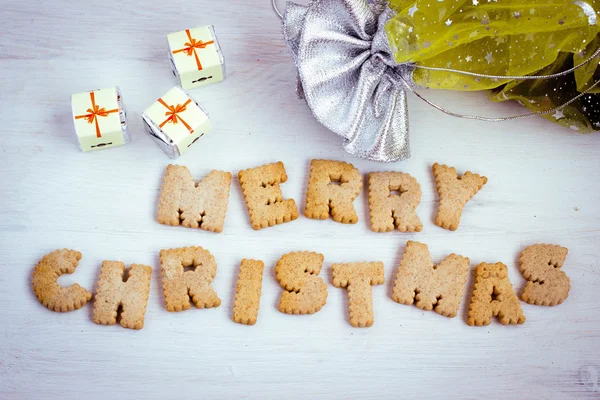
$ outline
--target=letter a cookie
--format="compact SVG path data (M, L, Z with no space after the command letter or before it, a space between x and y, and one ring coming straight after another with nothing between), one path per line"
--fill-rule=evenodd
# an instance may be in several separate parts
M568 253L568 249L557 245L536 244L526 248L522 253L520 257L520 270L522 274L528 281L521 295L521 299L530 304L550 306L554 306L562 303L568 296L570 289L570 279L561 269Z
M294 199L283 199L280 184L287 181L287 177L284 166L282 162L272 164L265 165L243 171L239 171L238 175L244 198L249 212L252 228L257 230L278 224L289 222L298 218L298 212Z
M487 182L487 178L468 171L459 178L455 168L435 163L432 167L436 182L437 191L440 199L435 224L445 229L449 229L453 231L458 228L463 209L466 204Z
M203 180L196 184L186 166L168 165L161 191L158 212L158 223L176 226L181 223L184 227L195 228L216 232L222 232L227 210L231 179L231 173L213 170Z
M481 263L476 268L475 275L475 281L468 313L467 325L476 326L489 325L493 316L497 316L502 324L520 324L524 323L526 319L521 309L520 304L509 279L507 267L502 263L491 264L485 263Z
M358 216L354 208L353 203L354 199L359 195L362 188L362 177L359 171L351 164L337 161L317 160L311 160L310 173L306 198L306 203L305 216L309 218L325 220L331 215L335 222L353 224L358 221ZM338 181L339 185L331 183Z
M393 231L395 227L402 232L420 232L423 226L415 211L421 199L421 188L419 183L411 175L399 172L377 172L369 174L369 201L371 230L375 232L388 232ZM400 194L392 194L392 191L396 191Z
M92 299L92 294L76 283L66 288L58 285L57 278L63 274L70 274L74 272L82 256L80 252L64 249L62 250L57 250L43 257L34 270L32 278L33 291L40 302L46 307L51 310L59 312L65 312L79 309Z

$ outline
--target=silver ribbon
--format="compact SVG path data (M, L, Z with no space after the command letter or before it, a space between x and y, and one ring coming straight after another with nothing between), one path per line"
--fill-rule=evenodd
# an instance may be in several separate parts
M488 117L462 114L449 111L426 99L416 91L411 76L415 68L438 70L493 79L551 79L566 75L587 64L600 54L600 49L582 63L568 70L556 74L541 76L493 76L451 69L418 66L412 63L396 64L383 27L392 14L385 0L312 0L308 6L288 3L283 16L276 7L276 0L272 0L274 9L283 20L284 37L292 53L298 72L298 83L297 92L300 98L304 98L316 119L327 128L345 139L344 149L354 155L376 161L391 162L410 157L408 118L406 90L410 91L429 105L453 117L495 122L551 114L569 105L599 85L598 80L583 92L560 106L547 111L504 117ZM596 24L595 18L589 24ZM575 3L580 3L592 7L581 1Z
M409 64L399 65L395 62L385 34L384 25L389 18L390 10L382 6L386 2L377 2L373 7L365 1L336 0L332 1L314 1L308 7L289 2L283 16L284 36L292 52L298 72L298 95L305 99L316 119L327 128L345 139L344 149L354 155L376 161L390 162L410 157L407 102L404 82L409 81L413 67Z

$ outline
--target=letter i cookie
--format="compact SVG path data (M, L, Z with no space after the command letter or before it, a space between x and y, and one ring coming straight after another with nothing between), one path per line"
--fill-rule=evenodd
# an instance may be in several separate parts
M253 260L243 259L241 263L238 278L235 299L233 317L234 322L249 325L254 325L257 321L260 304L264 264L261 260Z

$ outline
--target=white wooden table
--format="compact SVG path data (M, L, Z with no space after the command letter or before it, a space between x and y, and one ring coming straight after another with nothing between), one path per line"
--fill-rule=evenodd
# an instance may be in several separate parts
M3 2L0 29L0 119L1 133L0 258L0 399L207 398L293 398L600 399L600 214L600 136L572 133L541 118L496 124L451 119L410 97L412 159L389 166L357 159L343 152L340 139L322 128L295 94L295 71L280 31L280 23L267 1L210 1L80 2L27 0L22 2ZM215 129L177 162L187 166L198 180L214 168L233 172L282 159L290 176L283 195L296 199L302 213L309 163L314 157L350 161L363 173L390 169L408 172L420 181L424 194L417 212L425 224L421 234L379 233L369 231L366 190L355 202L361 221L351 226L300 217L297 221L256 232L251 229L237 178L233 182L224 233L220 234L158 224L154 215L164 168L172 162L142 129L141 112L175 83L165 56L165 34L208 23L216 25L230 74L225 82L192 91L193 96L209 110ZM93 291L102 259L148 264L154 269L145 327L141 332L93 324L91 305L67 314L53 313L40 305L31 291L30 274L40 258L56 248L79 249L84 254L76 273L59 278L64 286L76 282ZM475 264L503 261L518 292L526 283L516 267L520 251L532 243L556 243L570 249L564 270L570 276L572 291L563 305L550 308L521 304L528 321L520 326L470 327L465 323ZM470 257L472 265L459 315L454 320L393 302L389 295L406 240L428 243L436 263L452 252ZM164 307L157 255L161 249L199 245L213 252L219 269L213 285L224 303L217 309L168 313ZM133 142L123 147L84 154L78 150L71 120L70 94L111 85L120 85L128 111ZM327 305L312 317L279 314L276 307L281 291L273 272L279 256L294 250L314 250L326 255L322 275L330 285ZM354 329L348 324L346 291L332 287L330 265L335 262L379 260L385 262L386 284L374 288L375 325L369 329ZM438 200L430 168L435 161L487 175L489 182L467 205L459 231L449 232L432 224ZM253 328L235 324L231 318L239 262L243 257L262 259L266 265L259 321ZM498 115L523 111L517 105L490 103L484 95L429 92L428 97L465 112Z

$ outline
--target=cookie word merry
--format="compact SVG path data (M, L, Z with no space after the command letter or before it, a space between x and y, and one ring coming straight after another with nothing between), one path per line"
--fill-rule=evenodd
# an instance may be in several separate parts
M415 304L418 308L435 312L448 317L455 317L461 303L470 263L470 259L452 253L438 265L433 264L427 245L409 240L406 245L393 288L392 299L401 304ZM128 270L122 262L103 261L95 295L93 321L98 324L113 325L117 323L126 328L139 329L143 327L150 287L152 267L133 263ZM160 265L166 309L172 313L189 309L192 303L198 308L211 308L220 306L221 300L211 286L217 272L217 264L210 252L200 247L189 247L160 251ZM312 314L318 312L327 302L327 283L319 276L324 262L323 254L303 251L285 254L275 266L276 278L283 289L278 308L280 312L291 314ZM508 275L506 265L482 263L475 268L475 280L466 323L472 326L488 325L495 315L502 324L521 324L526 321ZM528 281L521 295L521 299L531 304L553 306L561 303L567 298L570 288L570 280L561 268L567 255L568 249L555 245L536 244L525 249L520 257L520 271ZM92 293L77 284L66 287L58 286L57 279L61 274L74 272L82 255L76 251L63 249L55 251L43 257L34 270L32 280L33 291L42 304L53 311L66 312L81 308L92 299ZM372 286L384 284L384 266L382 262L352 262L332 265L333 286L347 290L350 325L357 327L370 327L374 321ZM233 320L240 324L255 325L259 313L264 265L263 261L243 259L240 266L234 305Z
M196 185L187 167L169 164L164 177L158 209L158 221L162 224L202 229L221 233L225 221L231 182L231 172L213 171ZM359 171L353 165L344 162L324 160L312 160L306 196L305 216L309 218L323 220L332 217L335 222L354 224L359 220L353 202L362 190L363 180ZM377 172L369 174L368 185L371 229L376 232L392 231L396 228L403 232L420 232L423 226L415 211L421 198L421 185L409 174L398 172ZM298 218L297 206L293 199L284 199L279 185L287 181L287 176L283 163L279 162L241 171L238 176L252 226L256 230L292 221ZM432 167L440 200L435 225L454 231L458 228L462 211L467 202L486 184L487 178L470 172L458 177L455 168L435 163Z

